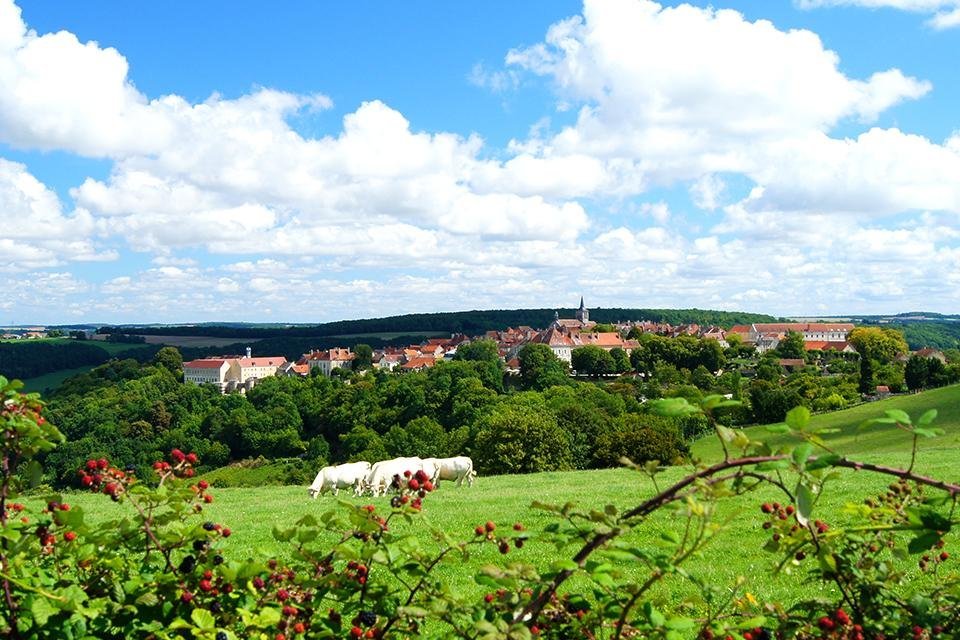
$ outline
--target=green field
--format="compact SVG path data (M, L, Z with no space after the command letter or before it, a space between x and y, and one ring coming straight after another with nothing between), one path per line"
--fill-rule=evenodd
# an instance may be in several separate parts
M857 427L866 420L882 416L887 409L902 409L916 419L928 408L935 408L939 411L935 425L947 430L947 435L937 439L921 441L921 450L926 453L925 458L936 458L942 452L948 456L960 445L960 384L921 393L894 397L861 405L850 409L812 416L811 425L840 429L838 433L823 436L829 446L837 452L855 457L862 454L881 456L889 463L903 463L909 460L909 450L904 432L893 426L882 425L871 427L868 432L857 433ZM721 450L717 440L711 436L698 442L692 447L693 455L707 459L720 457ZM789 435L772 435L763 427L751 427L744 430L754 439L762 439L772 444L787 444L791 442Z
M57 389L64 381L70 377L90 371L91 367L80 367L73 369L66 369L57 371L32 378L24 379L24 391L29 392L38 392L45 395L50 391Z
M504 527L521 520L530 530L539 531L552 520L551 516L530 507L533 500L561 504L571 500L586 509L614 505L623 510L654 494L654 484L641 474L624 469L545 473L528 475L481 477L473 488L457 488L448 483L425 500L425 520L460 539L471 539L474 525L491 519ZM718 586L732 585L739 575L747 578L745 589L764 598L791 602L800 597L826 593L823 586L807 582L802 571L772 576L768 570L775 558L761 550L766 539L758 506L762 501L784 499L770 489L720 503L717 520L726 522L725 528L700 557L687 566L692 573ZM863 418L881 415L884 409L902 408L914 415L929 407L939 408L943 419L936 423L948 433L924 445L918 463L919 470L949 480L958 481L960 422L960 385L918 395L901 397L815 418L845 428L833 441L837 448L865 461L891 464L905 461L908 455L908 437L901 432L879 429L856 438L850 432ZM227 524L236 533L224 543L224 551L236 559L285 555L289 549L272 541L271 528L289 526L303 515L340 507L331 496L310 500L303 486L216 489L216 502L206 508L202 517ZM557 559L573 555L574 549L559 551L547 542L535 540L504 558L490 545L474 555L470 562L444 566L438 575L479 596L485 591L472 580L484 564L521 560L544 568ZM836 527L847 521L843 506L884 490L890 479L861 472L843 472L831 483L816 506L814 515ZM656 514L631 535L639 545L656 546L665 527L680 530L682 520L667 512ZM115 516L123 508L100 496L77 494L68 499L101 519ZM673 604L692 594L688 584L667 581L656 594L664 604ZM681 478L688 469L670 468L658 478L661 488ZM357 504L373 503L381 509L389 509L387 498L353 498L340 494L345 501ZM715 458L716 448L706 440L694 446L698 454ZM638 567L619 565L627 575L642 576ZM398 521L394 531L410 530ZM418 530L427 539L427 530L421 526ZM955 534L950 534L947 543L955 543ZM952 559L944 569L952 572ZM750 431L760 437L760 427ZM910 559L904 568L915 566Z

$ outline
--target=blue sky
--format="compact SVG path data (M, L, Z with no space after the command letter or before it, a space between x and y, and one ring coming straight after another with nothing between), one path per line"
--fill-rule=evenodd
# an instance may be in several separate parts
M620 0L455 3L53 2L0 0L0 285L0 323L259 321L308 322L436 310L571 306L584 294L590 306L722 308L796 315L957 310L960 297L960 116L960 84L951 66L960 48L960 0L770 0L687 3Z

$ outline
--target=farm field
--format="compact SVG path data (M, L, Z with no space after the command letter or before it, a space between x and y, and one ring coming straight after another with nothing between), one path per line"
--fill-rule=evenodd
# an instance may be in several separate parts
M530 507L533 501L562 504L571 500L587 511L611 504L621 510L634 506L656 492L652 482L642 474L624 469L481 477L472 488L457 488L448 483L425 500L423 521L414 525L417 535L429 540L429 523L462 540L472 539L472 527L489 519L506 528L518 520L533 532L542 531L553 517ZM703 554L686 565L692 574L716 586L732 585L740 575L746 579L744 590L767 599L788 602L822 593L822 587L808 583L801 567L791 567L791 572L772 576L768 570L777 557L761 550L767 538L761 527L763 519L758 507L763 501L784 500L774 490L766 489L719 504L716 521L726 525ZM284 556L290 549L272 540L272 527L289 527L305 514L319 515L326 510L352 504L374 504L378 509L389 511L388 498L354 498L341 492L341 504L330 496L309 500L304 486L215 489L215 500L197 520L211 519L229 525L235 534L223 542L223 551L233 558ZM918 470L947 480L958 481L960 422L957 415L959 386L914 396L901 397L818 418L856 426L863 418L881 415L887 408L906 408L913 415L929 407L938 407L945 417L936 423L948 432L943 437L925 442L918 459ZM519 561L546 568L554 561L572 556L576 548L559 551L545 540L532 540L523 548L502 557L491 544L482 546L467 563L445 564L437 575L479 598L485 591L472 580L485 564ZM815 507L814 516L837 528L849 520L843 507L885 490L890 479L861 472L841 471ZM894 465L906 460L909 440L905 433L878 429L855 438L846 433L836 436L838 448L845 447L860 460ZM674 513L657 513L630 535L637 545L655 547L665 529L680 531L683 522ZM123 509L103 496L76 494L67 499L103 520L114 517ZM657 598L672 605L693 594L688 584L668 581L657 590ZM657 477L661 488L681 478L688 469L672 467ZM716 460L716 449L705 441L694 447L698 453ZM639 566L617 565L628 574L643 575ZM397 532L414 531L399 520L390 526ZM901 564L905 570L915 566L915 557ZM952 559L941 570L955 574ZM948 547L957 542L955 533L947 536Z
M32 378L28 378L23 380L25 392L37 392L45 395L50 391L57 389L65 380L75 375L81 374L90 371L92 367L80 367L78 368L60 370Z

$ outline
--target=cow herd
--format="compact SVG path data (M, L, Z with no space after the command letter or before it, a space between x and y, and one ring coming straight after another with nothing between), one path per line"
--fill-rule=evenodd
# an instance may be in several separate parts
M341 489L353 488L354 493L357 497L369 492L373 496L385 495L396 477L402 477L405 471L415 472L423 471L438 488L441 480L456 481L458 487L465 481L471 487L476 476L471 458L464 456L448 458L431 458L405 457L380 461L373 464L364 461L325 467L319 472L307 491L314 498L326 492L332 492L336 497Z

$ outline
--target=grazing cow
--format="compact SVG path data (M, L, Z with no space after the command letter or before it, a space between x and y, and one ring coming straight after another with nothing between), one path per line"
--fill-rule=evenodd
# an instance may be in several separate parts
M367 475L365 483L365 488L371 491L373 496L385 495L396 475L402 477L405 471L416 472L422 468L422 460L418 457L405 457L381 461L374 464Z
M430 475L436 485L441 480L457 480L457 487L462 486L464 479L471 488L476 477L476 473L473 468L473 463L471 458L464 456L437 459L429 458L424 460L424 469L429 463L435 470L435 475Z
M331 490L336 497L340 489L352 486L356 496L362 495L363 484L371 468L371 463L362 461L353 463L325 467L319 472L307 491L314 499L319 495Z

